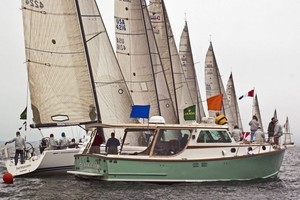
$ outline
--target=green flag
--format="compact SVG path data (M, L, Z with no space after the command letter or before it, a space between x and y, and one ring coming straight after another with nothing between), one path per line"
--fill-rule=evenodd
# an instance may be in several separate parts
M22 113L20 115L20 119L22 120L26 120L27 118L27 106Z
M196 109L196 105L194 105L189 107L188 107L184 109L184 120L196 120L196 111L195 113Z

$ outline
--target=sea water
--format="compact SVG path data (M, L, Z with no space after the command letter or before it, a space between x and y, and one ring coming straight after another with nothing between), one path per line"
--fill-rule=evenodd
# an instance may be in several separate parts
M65 173L53 176L48 176L16 177L13 184L4 184L2 180L0 186L0 199L54 199L52 200L61 199L115 199L158 199L171 200L176 199L180 200L185 199L191 200L192 199L217 200L222 199L235 200L256 200L254 199L263 200L268 199L273 200L279 199L283 200L292 199L300 199L300 147L293 147L287 149L281 169L277 178L264 180L250 181L219 182L207 183L188 183L166 184L143 183L137 182L105 182L85 180L78 179L71 175ZM2 175L5 171L4 166L0 166L0 171Z

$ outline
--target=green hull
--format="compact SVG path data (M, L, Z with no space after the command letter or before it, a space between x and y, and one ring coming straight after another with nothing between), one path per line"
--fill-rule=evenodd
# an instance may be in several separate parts
M81 154L75 156L75 168L78 176L93 178L106 181L139 181L162 182L193 182L216 181L247 180L272 177L277 175L281 166L285 151L285 149L261 154L227 158L196 160L178 160L174 159L170 160L166 159L150 159L134 158L134 156L131 158L119 156L114 157L98 155L85 155Z

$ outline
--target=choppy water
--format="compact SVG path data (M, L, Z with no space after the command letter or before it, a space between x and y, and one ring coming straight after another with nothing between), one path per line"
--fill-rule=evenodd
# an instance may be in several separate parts
M226 199L230 200L253 199L265 200L284 199L300 199L300 147L295 147L287 150L278 178L265 180L255 181L231 182L203 183L190 183L168 184L156 184L129 182L108 182L90 181L78 179L71 175L66 174L54 176L32 177L16 177L13 184L4 184L2 180L0 186L0 199L91 199L171 199L200 199L211 200ZM6 170L0 166L0 172L1 174Z

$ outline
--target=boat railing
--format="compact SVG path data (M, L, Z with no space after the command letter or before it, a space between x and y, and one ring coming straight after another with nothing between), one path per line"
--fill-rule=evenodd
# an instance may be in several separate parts
M258 144L252 143L248 143L250 144L240 144L237 148L235 155L235 156L239 156L240 149L246 147L248 147L247 155L253 154L254 153L255 155L255 152L261 153L262 151L265 152L268 148L268 152L271 152L272 151L274 147L269 143L260 144L256 143Z

